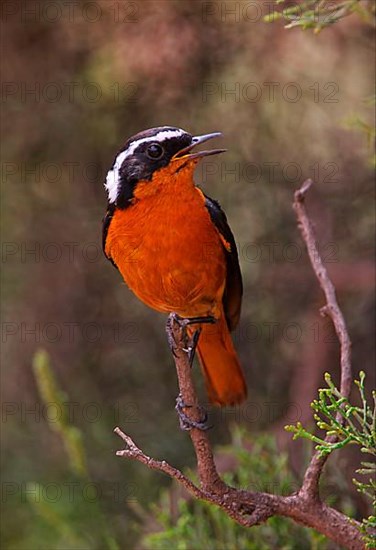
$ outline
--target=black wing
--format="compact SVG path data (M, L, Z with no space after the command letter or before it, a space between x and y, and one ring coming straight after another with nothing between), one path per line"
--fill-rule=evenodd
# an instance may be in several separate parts
M114 207L113 206L109 206L105 216L103 220L102 233L102 247L104 254L109 261L117 268L116 264L114 262L111 257L108 256L105 251L106 241L108 231L113 215L114 211Z
M242 278L238 258L238 254L234 237L228 224L226 216L219 203L213 199L204 194L205 198L205 205L210 215L212 221L225 240L230 246L230 252L225 248L227 271L226 284L223 299L224 310L227 322L230 330L234 330L238 323L240 317L241 305L243 290Z

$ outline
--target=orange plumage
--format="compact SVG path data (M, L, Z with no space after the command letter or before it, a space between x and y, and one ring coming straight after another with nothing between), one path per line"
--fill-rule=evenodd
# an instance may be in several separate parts
M112 213L105 240L105 253L116 265L130 289L148 306L165 313L175 312L182 317L212 316L218 321L213 325L201 324L202 331L197 348L199 358L205 377L209 397L215 404L226 405L242 402L246 395L246 388L243 374L230 336L229 325L237 323L240 309L239 295L234 307L230 302L232 289L226 288L230 264L226 258L230 251L231 245L213 222L206 203L206 196L194 185L193 174L198 158L172 158L168 165L154 172L149 180L139 181L135 187L129 206L123 209L115 208ZM225 315L223 301L225 290L227 294L227 311Z

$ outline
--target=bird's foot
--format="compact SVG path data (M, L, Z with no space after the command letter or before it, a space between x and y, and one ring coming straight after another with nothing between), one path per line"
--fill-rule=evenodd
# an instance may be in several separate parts
M190 408L194 407L194 405L185 404L180 393L176 400L176 404L175 408L178 414L180 427L183 430L188 431L194 428L204 431L210 429L212 426L209 425L207 421L208 419L208 415L204 408L200 406L196 406L198 410L202 416L202 420L196 421L190 418L184 413L183 409Z
M190 366L192 366L195 352L201 331L201 327L196 330L191 338L189 337L187 329L188 325L208 323L212 324L216 322L216 319L212 316L202 316L198 317L184 318L175 313L171 313L168 317L166 325L166 330L169 347L175 357L178 346L174 335L173 326L176 322L182 332L182 337L184 344L183 351L187 353Z

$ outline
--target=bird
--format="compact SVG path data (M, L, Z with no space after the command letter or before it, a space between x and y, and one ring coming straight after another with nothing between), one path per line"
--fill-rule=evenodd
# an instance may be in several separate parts
M207 156L223 153L226 149L193 150L196 146L223 135L219 132L195 136L180 128L169 126L161 126L142 131L129 138L116 154L112 165L106 176L105 187L108 197L107 211L103 220L102 242L104 254L119 271L130 290L149 307L167 314L174 314L179 318L198 325L196 333L188 325L189 333L195 340L195 346L204 377L209 400L217 406L232 406L245 401L247 393L245 378L230 333L239 324L243 287L236 244L225 214L218 201L208 197L194 181L194 171L199 161Z

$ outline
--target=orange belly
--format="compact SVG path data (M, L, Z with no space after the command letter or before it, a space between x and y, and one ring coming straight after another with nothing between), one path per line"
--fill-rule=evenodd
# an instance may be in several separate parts
M106 252L114 261L130 289L144 302L151 307L162 312L175 312L184 317L207 315L219 316L226 275L226 263L222 242L205 206L200 192L192 186L181 197L182 189L177 197L174 193L156 194L146 197L123 210L116 210L108 231L106 242Z

